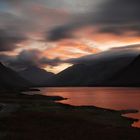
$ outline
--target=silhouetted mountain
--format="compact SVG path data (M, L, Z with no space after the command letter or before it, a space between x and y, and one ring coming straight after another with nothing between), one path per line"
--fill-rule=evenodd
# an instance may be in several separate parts
M110 85L119 86L140 86L140 55L134 59L129 65L122 69L110 79Z
M26 69L19 72L20 75L24 78L34 84L32 85L35 86L42 86L46 85L48 79L52 77L53 75L54 77L54 74L50 72L45 71L47 70L41 69L35 66L33 66L26 68Z
M54 76L50 81L49 87L50 86L103 86L108 84L108 80L112 78L114 74L115 74L122 69L123 69L130 64L134 60L137 55L125 54L122 53L121 55L115 54L117 55L101 55L93 56L93 59L90 55L90 59L86 59L88 58L87 56L84 62L82 57L82 59L83 63L77 64L68 68L65 70Z
M26 88L30 86L30 83L26 80L20 76L19 75L18 73L9 68L5 66L1 63L0 64L0 88L5 89L21 89Z

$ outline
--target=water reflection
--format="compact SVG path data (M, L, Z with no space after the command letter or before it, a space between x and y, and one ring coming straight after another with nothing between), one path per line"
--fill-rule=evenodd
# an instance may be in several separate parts
M73 105L91 105L106 108L118 110L127 109L136 109L140 111L140 88L100 88L92 87L88 88L86 87L78 88L73 87L69 88L41 88L41 94L45 95L49 95L54 96L52 95L62 96L70 99L62 101L60 102L65 103ZM136 113L138 114L128 114L127 116L140 119L140 113ZM132 124L135 126L140 127L140 122Z

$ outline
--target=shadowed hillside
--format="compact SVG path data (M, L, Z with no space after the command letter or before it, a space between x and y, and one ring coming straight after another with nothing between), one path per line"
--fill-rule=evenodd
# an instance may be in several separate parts
M133 60L135 61L132 61L129 65L122 69L116 74L112 77L110 81L112 85L121 86L140 86L140 55Z
M53 76L54 76L54 74L50 72L48 72L45 70L35 66L30 66L32 67L29 67L24 70L19 72L20 76L21 76L25 79L31 82L32 84L33 82L33 86L44 86L46 84L47 80Z
M110 56L100 57L97 59L93 59L89 60L84 63L77 64L71 67L70 67L56 75L50 80L50 86L103 86L108 85L108 80L112 78L117 72L123 69L129 65L134 60L136 56L132 55L125 55L117 56L117 55L114 57Z
M20 89L28 87L32 84L20 76L19 75L18 73L9 68L5 66L1 63L0 64L0 88L3 89Z

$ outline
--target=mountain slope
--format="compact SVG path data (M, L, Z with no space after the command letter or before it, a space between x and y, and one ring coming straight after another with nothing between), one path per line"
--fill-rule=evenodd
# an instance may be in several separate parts
M111 78L110 83L110 84L118 86L140 86L140 55L134 59L130 64L121 70L115 75Z
M1 63L0 64L0 87L6 89L18 89L25 88L30 86L30 84L27 80L23 79L21 76L20 77L18 73L9 68L5 66Z
M32 83L33 83L34 86L42 86L46 85L47 80L53 76L54 76L54 74L50 72L45 71L47 70L41 69L35 66L30 66L32 67L29 67L24 70L19 72L20 76L21 76Z
M86 58L86 63L83 63L77 64L61 72L52 78L52 80L50 80L50 82L49 86L102 86L107 84L106 82L115 74L119 71L124 68L128 65L134 60L135 56L136 55L116 55L115 57L109 56L101 57L94 59L90 59L88 62Z

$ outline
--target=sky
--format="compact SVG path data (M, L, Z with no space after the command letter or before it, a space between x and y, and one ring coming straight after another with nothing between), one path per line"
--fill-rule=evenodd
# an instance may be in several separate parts
M74 64L69 60L75 59L75 60L85 56L92 55L103 52L109 50L113 48L126 48L139 51L140 37L140 0L0 0L0 61L9 66L17 70L23 69L30 66L34 65L45 69L52 72L57 73Z

